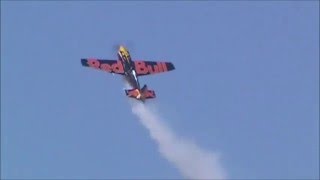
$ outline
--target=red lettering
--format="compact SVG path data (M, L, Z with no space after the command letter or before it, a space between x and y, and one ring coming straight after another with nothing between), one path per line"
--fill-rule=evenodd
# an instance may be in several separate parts
M167 66L165 62L162 63L162 64L164 72L168 71Z
M137 74L147 74L148 72L148 70L145 64L145 62L141 61L135 61L135 67Z
M88 59L87 64L90 66L88 67L99 68L100 66L100 62L96 59Z
M152 66L151 65L148 65L148 71L149 71L149 73L154 74L154 73L159 73L158 66L157 65L154 65L154 68L152 69ZM154 69L154 70L153 70Z
M112 67L108 64L106 63L102 63L104 64L101 64L100 68L105 71L110 72L112 72Z
M112 70L116 73L124 73L124 69L122 64L121 61L117 61L117 63L112 64Z
M158 65L159 72L163 72L163 70L161 62L157 62L157 67Z

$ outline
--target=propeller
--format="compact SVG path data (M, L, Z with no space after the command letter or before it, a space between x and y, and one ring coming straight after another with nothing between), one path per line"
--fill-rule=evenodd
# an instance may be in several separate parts
M124 42L118 43L114 43L112 46L112 50L114 51L118 51L120 46L122 45L129 49L129 51L135 50L134 49L134 43L131 41L126 41Z
M112 50L116 52L119 50L120 44L116 44L112 45Z

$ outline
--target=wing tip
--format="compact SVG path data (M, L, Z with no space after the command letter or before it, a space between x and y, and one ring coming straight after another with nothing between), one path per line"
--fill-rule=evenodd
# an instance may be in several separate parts
M82 58L81 61L82 66L88 66L87 63L87 59Z
M168 70L175 70L176 69L174 64L172 62L168 62L167 64L168 68Z

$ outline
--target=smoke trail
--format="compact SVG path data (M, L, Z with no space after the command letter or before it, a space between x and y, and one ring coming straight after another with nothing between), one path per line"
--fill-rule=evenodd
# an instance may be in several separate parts
M220 164L218 155L207 151L202 149L193 143L177 137L171 129L161 121L161 118L154 112L143 104L138 102L132 102L132 112L139 117L139 119L144 126L148 129L151 136L158 144L161 155L165 157L168 161L174 164L175 166L185 178L194 179L225 179L226 177L225 173Z

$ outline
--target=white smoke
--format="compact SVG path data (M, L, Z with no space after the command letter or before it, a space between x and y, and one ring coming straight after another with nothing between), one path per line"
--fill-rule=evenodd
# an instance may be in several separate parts
M225 179L226 175L219 162L219 156L216 154L202 149L192 142L186 140L181 138L177 137L171 129L167 125L163 123L158 115L145 105L136 101L131 103L133 113L137 115L142 124L148 129L151 136L156 142L158 144L161 155L165 157L168 161L174 164L175 166L185 178L192 179Z

